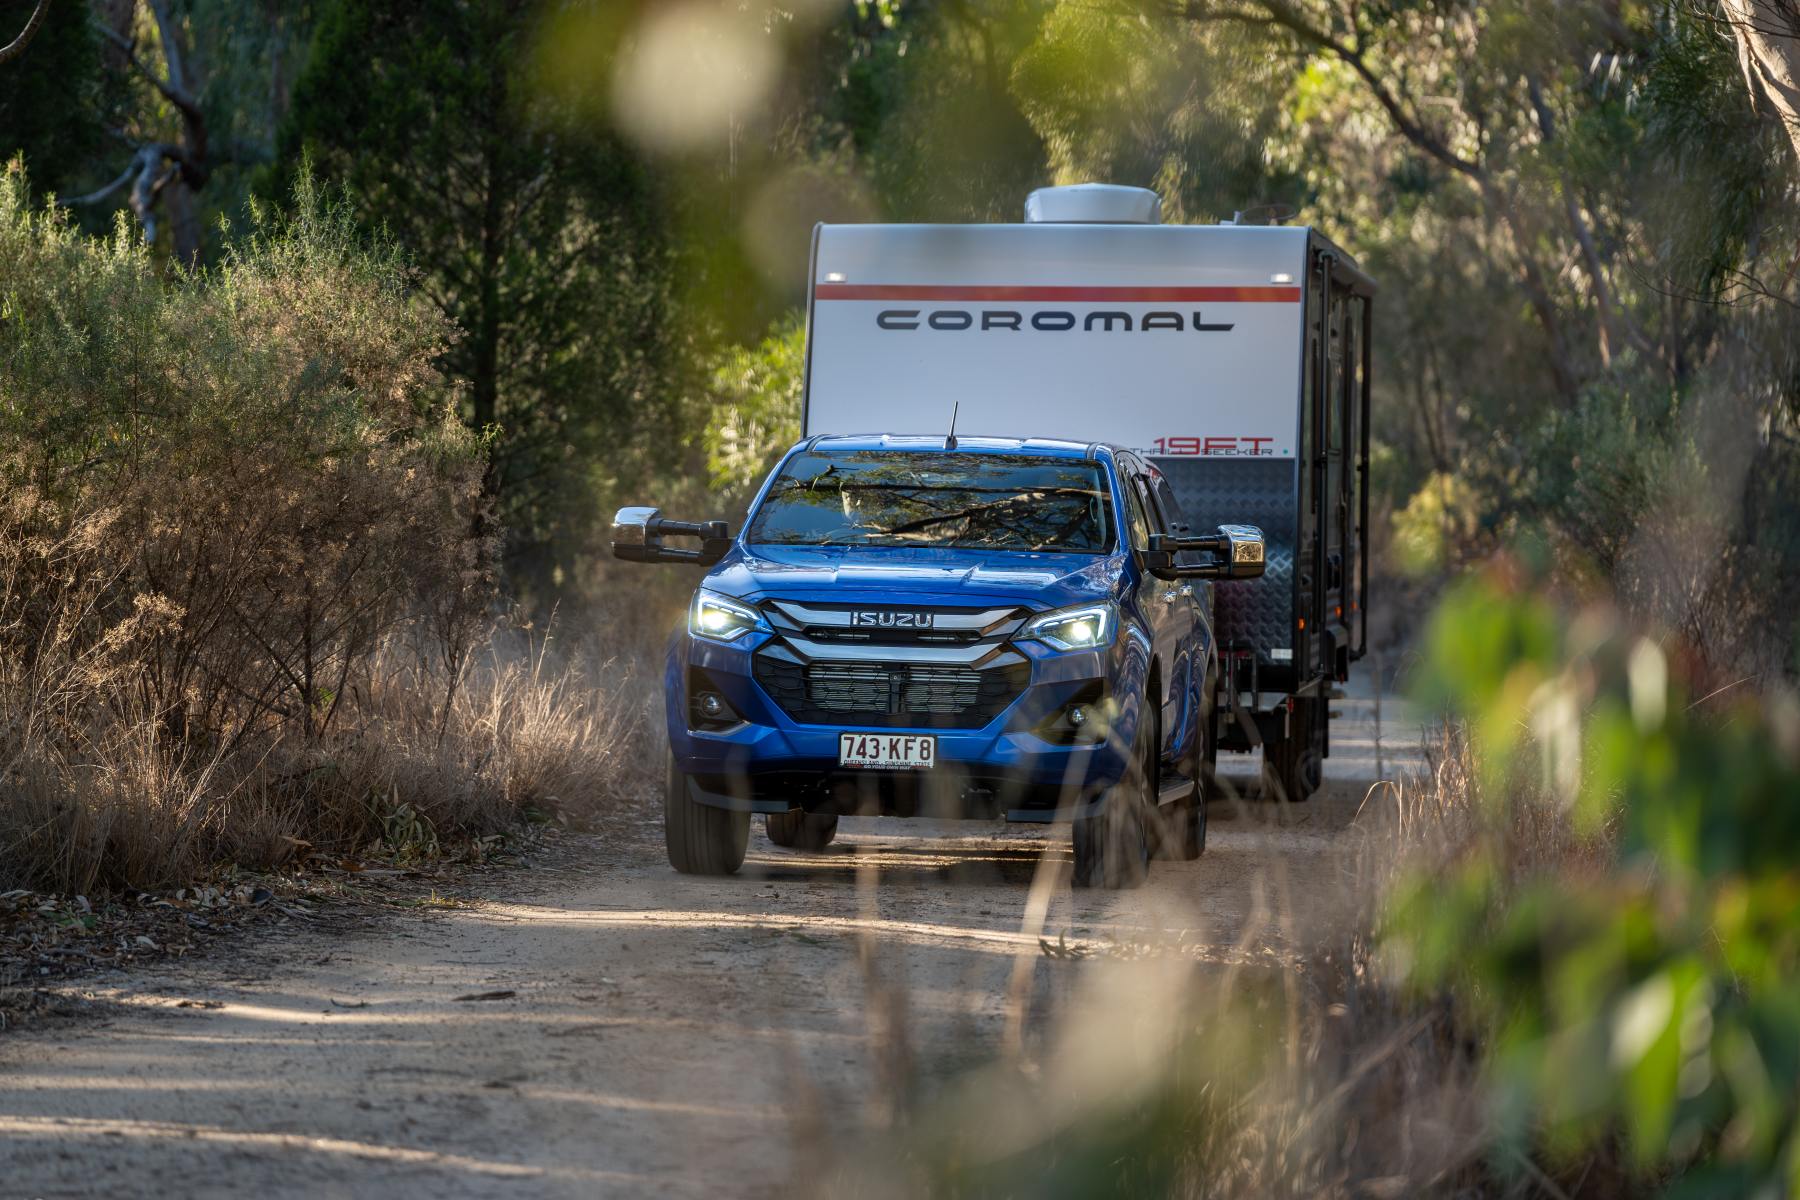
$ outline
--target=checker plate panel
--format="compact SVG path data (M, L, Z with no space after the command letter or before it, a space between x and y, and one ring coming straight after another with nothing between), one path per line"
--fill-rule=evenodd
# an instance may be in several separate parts
M1295 459L1182 456L1151 458L1151 462L1163 473L1194 532L1206 532L1229 522L1260 527L1265 537L1265 573L1259 580L1221 581L1214 584L1215 630L1219 645L1227 646L1240 638L1255 646L1261 662L1270 663L1269 649L1293 646L1293 586L1299 502Z

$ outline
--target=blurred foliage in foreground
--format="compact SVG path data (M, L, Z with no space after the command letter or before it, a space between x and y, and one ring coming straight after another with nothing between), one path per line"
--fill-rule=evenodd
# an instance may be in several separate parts
M1119 958L1094 969L1043 961L1068 996L1037 1046L956 1080L921 1105L903 1148L858 1146L881 1164L843 1168L860 1183L885 1172L901 1182L868 1195L1320 1197L1791 1196L1800 1186L1800 705L1790 693L1708 682L1690 652L1644 633L1612 608L1564 606L1541 578L1510 559L1452 587L1432 623L1418 697L1446 713L1429 774L1375 787L1340 842L1343 874L1356 888L1324 928L1276 935L1286 898L1271 917L1249 914L1234 946L1146 932L1144 945L1087 944L1078 953ZM1288 866L1269 864L1271 894L1285 895Z
M1398 890L1386 920L1384 943L1399 970L1418 987L1452 987L1493 1040L1490 1070L1506 1138L1542 1134L1553 1152L1571 1153L1621 1131L1638 1165L1680 1172L1677 1195L1790 1195L1800 1188L1800 705L1786 691L1767 695L1727 683L1702 694L1679 654L1600 609L1569 615L1502 572L1492 571L1455 589L1432 623L1426 691L1471 725L1479 757L1477 834L1455 862L1415 876ZM1533 790L1568 813L1575 837L1605 840L1609 854L1591 870L1519 870L1515 797Z

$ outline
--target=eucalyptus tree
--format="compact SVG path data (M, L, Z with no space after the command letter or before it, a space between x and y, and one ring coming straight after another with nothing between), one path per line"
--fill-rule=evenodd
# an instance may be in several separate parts
M572 567L601 508L593 492L642 410L665 406L669 348L681 337L670 311L668 274L651 183L635 158L603 129L571 119L532 76L532 53L546 8L526 0L426 0L403 6L344 0L325 9L280 136L278 156L285 172L306 165L337 186L367 228L385 230L415 263L417 287L460 331L441 364L460 388L465 419L494 442L489 483L507 531L514 576L545 590Z

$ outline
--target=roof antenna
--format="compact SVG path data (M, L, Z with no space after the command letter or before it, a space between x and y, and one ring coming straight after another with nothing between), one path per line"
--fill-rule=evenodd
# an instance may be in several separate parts
M947 434L944 445L944 449L953 450L957 448L957 443L955 432L960 405L960 401L954 401L949 433Z

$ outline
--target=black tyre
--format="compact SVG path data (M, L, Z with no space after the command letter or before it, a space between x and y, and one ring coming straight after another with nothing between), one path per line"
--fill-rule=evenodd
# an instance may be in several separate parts
M1208 782L1217 753L1211 749L1213 734L1209 715L1202 717L1192 745L1183 765L1184 773L1196 781L1195 791L1187 797L1160 809L1156 857L1176 861L1191 861L1203 855L1206 846Z
M680 873L701 875L728 875L737 871L745 858L749 832L749 812L718 808L700 803L689 794L686 775L676 767L671 756L668 768L664 815L666 849L670 863Z
M1160 747L1155 712L1147 712L1140 717L1127 772L1121 782L1106 793L1095 815L1075 820L1072 833L1074 860L1073 887L1118 889L1139 887L1147 876L1155 815Z
M766 817L766 832L771 842L782 847L814 852L822 850L834 840L838 827L839 817L835 814L812 814L798 809L784 814L771 814Z
M1295 703L1286 738L1265 745L1264 786L1266 795L1273 800L1297 803L1308 801L1322 785L1324 741L1318 702L1309 699Z

